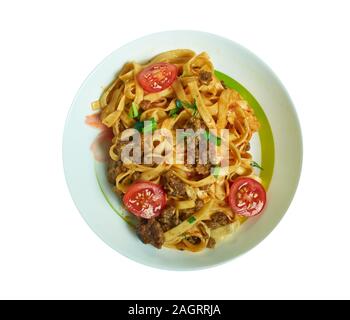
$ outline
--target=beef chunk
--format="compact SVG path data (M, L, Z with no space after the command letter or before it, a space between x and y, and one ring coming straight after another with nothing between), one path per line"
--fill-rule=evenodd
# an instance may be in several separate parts
M140 223L137 228L137 233L143 243L147 244L151 244L157 248L161 248L164 242L164 235L163 230L159 222L154 219L150 219L148 220L144 219L140 221Z
M171 229L179 224L179 219L177 215L176 214L176 210L175 206L171 205L168 205L157 219L157 220L160 224L164 232L165 232Z
M110 159L108 164L108 168L107 173L108 180L111 184L115 184L115 180L118 175L121 171L120 171L122 163L120 162L122 161L115 161L111 159Z
M195 164L187 164L188 167L196 173L201 176L207 177L210 173L211 165L210 163L206 163L209 159L206 158L206 156L200 154L199 150L199 146L200 138L196 136L195 145L195 156L194 154L195 159L194 160ZM185 125L185 129L191 129L195 131L202 129L206 129L206 126L203 120L198 118L192 117L187 121ZM199 163L200 159L203 164Z
M196 212L200 210L204 205L204 202L202 200L198 199L197 199L195 203L195 210Z
M115 161L111 159L109 161L107 176L110 183L114 185L116 182L116 178L119 174L125 170L123 166L123 164L121 160Z
M229 218L223 213L221 212L217 212L212 215L210 220L205 221L206 224L209 228L214 229L229 224L230 222Z
M118 175L122 172L126 172L127 169L123 166L123 163L121 159L122 147L128 142L125 142L119 141L114 148L114 153L118 156L118 160L116 161L115 161L111 159L109 161L107 175L108 179L110 183L115 184L115 180Z
M181 210L179 216L180 214L180 219L183 221L190 217L192 215L197 212L203 207L204 203L202 200L198 199L197 199L195 203L196 204L194 208L189 209L185 209Z
M216 242L214 238L210 237L207 244L207 248L214 248L216 244Z
M132 181L134 182L140 180L141 174L142 173L137 171L133 173L132 176Z
M210 173L211 165L209 164L197 164L195 168L196 172L201 175L208 176Z
M151 106L151 101L147 100L143 100L139 103L141 104L139 105L141 109L146 110L150 108Z
M190 242L190 243L194 245L198 245L201 241L202 240L198 237L194 236L190 236L185 239Z
M175 175L170 171L166 172L161 178L161 183L163 186L168 195L181 198L187 198L186 190L185 188L185 184Z
M201 70L199 73L199 79L200 83L202 83L208 85L212 80L212 73L207 71Z
M204 122L201 118L193 117L191 117L186 123L184 127L184 129L194 129L192 130L196 131L200 129L205 129L206 127L205 123Z

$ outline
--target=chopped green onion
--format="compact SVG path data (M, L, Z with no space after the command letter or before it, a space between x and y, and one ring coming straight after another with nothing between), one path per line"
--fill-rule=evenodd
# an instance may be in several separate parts
M222 168L218 167L215 167L213 170L213 175L216 179L217 178L220 176L220 169Z
M187 219L188 223L192 224L192 223L196 221L196 217L194 216L192 216Z
M138 118L139 118L138 104L137 106L137 104L133 102L130 108L130 110L128 116L133 119Z
M144 126L143 131L144 133L148 133L152 132L157 128L157 124L155 119L153 118L152 118L149 120L144 122Z
M188 102L182 102L182 104L188 108L193 110L193 116L196 116L198 112L197 103L196 105L196 100L194 100L193 104L192 104Z
M175 102L175 108L170 110L169 115L172 117L176 117L183 108L183 106L181 100L178 100L178 98Z
M205 139L217 145L217 146L221 146L221 138L214 135L207 131L205 131L204 134L203 133Z
M150 119L145 121L138 121L134 124L134 128L140 132L145 133L147 133L155 131L157 127L157 123L155 119L153 118ZM147 125L146 123L147 121Z
M144 124L144 122L138 121L134 124L134 128L140 132L144 131L143 130Z
M176 117L178 114L179 110L176 108L172 109L171 109L169 113L169 116L174 117Z
M194 103L192 104L188 102L177 99L175 102L175 108L170 110L169 115L172 117L174 117L179 114L181 110L185 107L193 110L193 116L195 116L196 115L198 110L197 109L196 101L194 99Z
M259 170L264 170L257 162L253 161L251 163L252 168L253 167L255 167L261 169Z
M182 104L181 100L177 99L175 102L176 108L178 109L182 109L183 107L183 102Z

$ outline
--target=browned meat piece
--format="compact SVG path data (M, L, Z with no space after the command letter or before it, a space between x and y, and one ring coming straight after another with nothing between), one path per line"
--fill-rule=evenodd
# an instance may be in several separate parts
M229 218L223 213L221 212L217 212L212 215L210 220L205 221L206 224L209 228L214 229L229 224L230 222Z
M111 159L109 160L107 176L110 183L115 184L115 180L118 175L122 172L126 172L127 169L123 166L123 164L121 160L121 156L122 148L127 142L123 142L119 141L116 145L114 149L114 151L118 157L119 159L115 161Z
M214 238L210 237L207 244L207 248L214 248L216 244L216 242Z
M111 159L110 159L108 167L107 176L110 183L114 185L116 182L116 177L122 172L124 172L125 168L124 168L121 160L115 161Z
M196 154L195 161L196 164L187 164L185 165L188 169L192 171L189 175L189 177L195 180L199 180L204 178L208 176L210 174L211 170L211 165L210 163L206 164L197 164L199 161L197 156Z
M137 233L143 243L147 244L151 244L157 248L161 248L164 242L164 234L161 226L159 222L154 219L147 220L143 219L140 223L137 228Z
M204 205L204 202L202 200L198 199L197 199L195 203L195 210L196 212L200 210Z
M123 132L125 129L125 128L124 124L120 121L118 124L118 126L119 132Z
M204 122L201 118L193 117L191 117L186 123L184 127L184 129L193 129L195 131L201 129L205 129L206 127L205 123Z
M161 178L161 183L163 186L168 195L181 198L187 198L186 190L185 188L185 184L176 176L170 171L167 171Z
M142 173L137 171L132 174L132 178L133 182L138 181L136 180L140 180L141 174Z
M178 225L180 221L179 220L178 216L176 214L176 210L175 206L172 205L168 205L164 210L158 218L157 216L157 221L160 223L163 230L165 232L169 230Z
M194 154L195 159L194 160L195 164L188 164L187 166L195 170L196 173L203 176L208 176L210 173L211 164L210 163L206 164L199 164L200 158L201 156L199 152L199 137L196 137L195 144L196 144L195 149L195 156ZM202 129L206 129L206 126L202 119L191 117L187 122L185 125L185 129L191 129L195 131ZM206 158L202 158L202 162L204 163L208 161L208 159Z
M220 80L222 81L220 81L224 89L228 88L227 87L224 82L225 81Z
M151 101L147 100L143 100L139 103L141 104L139 105L141 109L146 110L150 108L151 106Z
M202 83L208 85L212 80L212 73L207 71L201 70L199 73L199 79L200 83Z
M191 237L187 237L186 240L190 242L190 243L194 245L198 245L200 242L201 241L200 238L199 238L195 236L189 236Z
M197 164L195 168L195 169L198 174L208 176L210 173L211 165L209 164L204 164L206 165L201 164Z
M194 214L194 213L193 209L186 209L184 210L180 210L179 215L179 216L182 222L183 221L187 219L192 215Z
M180 211L179 215L181 220L183 221L190 217L192 215L197 212L203 207L204 203L202 200L198 199L197 199L195 203L196 204L194 208L181 210Z

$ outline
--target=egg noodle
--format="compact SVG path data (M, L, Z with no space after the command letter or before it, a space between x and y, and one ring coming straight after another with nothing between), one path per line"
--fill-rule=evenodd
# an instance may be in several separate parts
M165 188L167 200L174 208L173 225L163 229L162 243L165 247L196 252L204 249L236 230L245 218L235 214L227 203L231 182L240 176L246 176L259 181L259 177L254 174L249 142L254 132L259 131L259 123L252 109L239 93L227 87L215 77L213 65L207 53L203 52L197 55L192 50L180 49L161 53L143 65L135 62L125 64L114 80L103 92L99 100L92 103L92 109L99 110L102 123L113 130L113 139L109 154L112 163L114 163L112 180L117 194L122 197L136 180L149 181L163 186L163 178L169 175L184 187L182 196ZM198 156L192 164L165 161L136 163L132 161L121 161L121 150L126 145L121 137L123 133L147 120L158 129L167 129L174 138L178 129L195 128L199 127L210 135L222 140L221 145L228 144L228 160L226 166L221 163L207 166L210 170L199 171ZM167 88L159 92L147 93L138 82L137 75L145 68L159 62L164 62L176 65L178 72L176 80ZM151 144L155 154L161 156L169 144L163 136L153 132ZM180 144L175 138L169 148L174 155ZM226 223L213 225L219 214ZM221 135L223 130L227 130L227 136ZM146 134L146 130L141 131L141 138ZM218 149L219 145L214 143L208 142Z

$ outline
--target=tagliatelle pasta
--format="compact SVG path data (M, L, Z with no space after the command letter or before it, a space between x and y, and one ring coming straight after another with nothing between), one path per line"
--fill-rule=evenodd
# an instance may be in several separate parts
M249 152L249 142L254 132L259 131L259 123L251 107L235 90L228 88L215 77L213 65L207 53L196 54L187 48L161 53L145 64L126 63L113 81L104 91L99 100L92 103L92 109L99 110L102 123L113 130L114 135L109 153L110 161L108 176L118 196L123 197L125 203L126 195L135 184L148 183L152 187L144 194L159 198L163 194L157 193L156 184L161 188L167 200L161 206L147 207L147 219L140 214L138 232L142 240L158 247L162 246L195 252L214 246L217 241L237 229L244 219L229 205L228 200L232 183L241 176L248 177L259 181L258 177L254 175L251 156ZM134 129L140 133L142 140L139 151L143 162L123 161L122 152L133 135L131 130L127 141L121 137L129 129ZM173 161L180 154L189 161L191 155L178 140L177 130L182 129L197 131L202 135L187 136L187 142L193 138L195 150L192 163L168 162L162 158L166 153ZM205 138L209 151L215 153L217 163L202 163L198 136ZM149 78L148 70L152 70L154 78L152 83L147 84L152 91L146 91L143 82ZM220 161L225 157L220 148L226 144L228 150L227 163ZM146 145L152 149L151 161L147 163ZM157 129L167 130L170 136L168 140ZM176 74L169 73L168 66L176 70ZM153 133L148 141L145 134L149 131ZM167 87L159 88L160 81L166 83ZM226 138L221 134L225 130L229 131ZM131 203L138 203L136 199L130 199ZM239 193L236 202L240 205ZM131 153L136 154L136 147Z

